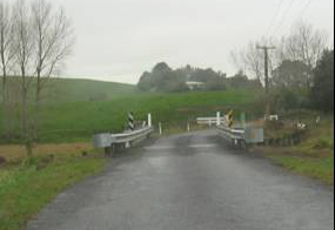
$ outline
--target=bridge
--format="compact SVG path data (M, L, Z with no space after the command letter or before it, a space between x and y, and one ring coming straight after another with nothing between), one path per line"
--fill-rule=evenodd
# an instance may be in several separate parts
M100 174L90 178L68 189L61 194L32 221L28 223L28 230L79 230L88 229L103 230L107 229L126 230L130 229L143 230L179 229L186 230L220 230L225 229L230 230L326 230L333 229L334 221L333 216L334 212L333 191L313 180L293 174L271 163L256 153L247 152L241 148L235 148L229 140L219 135L220 128L163 137L147 139L140 145L125 149L119 154L113 157L106 170ZM115 140L126 136L114 136ZM147 131L152 129L144 127Z

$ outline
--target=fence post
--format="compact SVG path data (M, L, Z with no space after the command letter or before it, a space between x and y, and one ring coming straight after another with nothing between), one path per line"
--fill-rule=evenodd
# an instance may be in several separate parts
M242 127L245 131L246 127L246 121L245 114L243 111L240 115L240 119L242 126Z
M151 127L152 125L152 120L151 115L152 114L148 113L148 127Z
M162 126L160 121L159 124L159 134L162 135Z
M220 112L217 112L216 115L216 125L219 126L221 122Z

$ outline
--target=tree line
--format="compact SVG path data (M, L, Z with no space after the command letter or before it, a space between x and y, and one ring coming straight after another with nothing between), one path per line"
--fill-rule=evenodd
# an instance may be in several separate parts
M15 118L19 120L20 132L17 138L25 145L28 155L32 154L33 145L38 139L38 129L40 109L43 90L50 77L58 74L61 70L66 59L71 53L74 42L74 38L73 29L70 21L62 7L55 7L52 3L45 0L35 0L29 4L23 0L17 0L8 4L0 2L0 49L1 87L1 102L4 130L3 138L11 138L16 128L14 122Z
M263 82L264 82L264 53L256 48L258 45L263 44L275 47L275 49L269 51L270 82L271 97L274 111L296 108L310 108L321 109L325 111L333 111L334 107L333 95L334 91L333 87L334 75L332 66L333 64L333 50L329 50L326 45L327 43L327 35L322 31L315 28L310 24L299 21L292 26L291 32L287 35L279 39L262 39L259 41L252 41L246 47L239 50L235 50L231 52L231 59L235 66ZM328 66L322 69L321 66Z
M151 72L145 71L141 76L137 85L140 90L147 91L170 92L181 92L189 90L187 83L192 82L201 83L201 86L197 87L198 90L215 90L238 89L248 88L249 89L254 89L261 88L261 82L257 79L250 79L241 71L230 77L220 71L217 72L210 68L205 69L193 67L189 65L174 70L168 66L165 62L160 62L154 66Z

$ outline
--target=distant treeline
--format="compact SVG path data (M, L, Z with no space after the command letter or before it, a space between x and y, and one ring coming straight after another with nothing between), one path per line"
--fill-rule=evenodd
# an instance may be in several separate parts
M165 62L160 62L154 66L151 72L145 71L141 76L137 85L140 90L147 91L170 92L177 92L186 91L191 89L202 90L215 90L238 89L246 88L251 89L255 89L263 87L259 79L249 79L241 70L232 77L227 77L226 74L219 71L217 72L210 68L205 69L197 68L187 65L183 67L175 69L170 68Z

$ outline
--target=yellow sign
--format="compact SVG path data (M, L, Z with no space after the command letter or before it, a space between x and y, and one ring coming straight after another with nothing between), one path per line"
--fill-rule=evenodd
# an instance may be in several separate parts
M226 114L226 118L228 127L231 127L233 124L233 110L231 110Z

